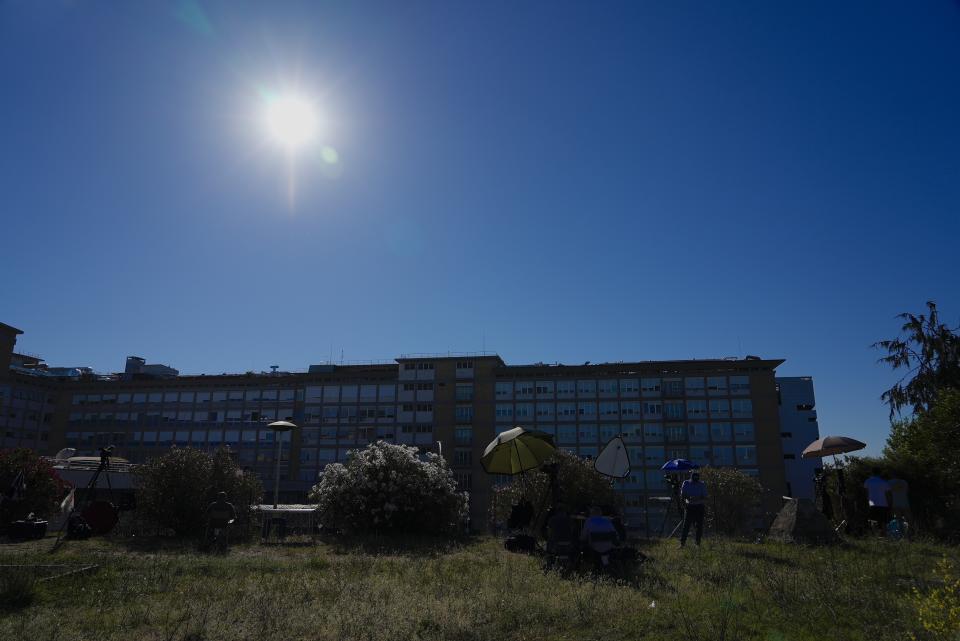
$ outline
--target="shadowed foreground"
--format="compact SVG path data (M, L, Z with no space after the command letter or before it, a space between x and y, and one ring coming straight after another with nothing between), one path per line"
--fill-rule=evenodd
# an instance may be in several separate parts
M809 549L768 544L757 545L710 540L700 549L678 550L674 541L644 549L651 559L629 583L584 578L566 579L542 571L536 559L505 552L490 538L461 545L439 549L378 551L375 544L347 550L326 545L291 547L236 546L227 557L206 556L170 543L129 547L106 541L71 542L55 554L46 554L51 542L0 546L0 564L99 564L99 570L36 583L18 570L0 569L0 637L8 641L56 639L156 639L160 640L423 639L661 639L681 636L687 639L904 639L918 624L909 596L912 586L927 586L935 563L946 553L956 559L956 551L924 544L857 543L847 549Z

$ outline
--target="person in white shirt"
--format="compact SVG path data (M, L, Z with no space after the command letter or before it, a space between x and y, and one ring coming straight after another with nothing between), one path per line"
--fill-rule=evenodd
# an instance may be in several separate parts
M880 469L874 468L873 475L865 480L863 486L867 490L869 510L869 519L877 522L880 528L882 533L889 519L889 504L888 495L891 490L889 482L880 476Z

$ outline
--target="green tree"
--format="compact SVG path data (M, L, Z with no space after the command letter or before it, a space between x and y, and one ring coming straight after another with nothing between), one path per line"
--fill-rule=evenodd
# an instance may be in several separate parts
M893 422L884 453L889 459L908 458L915 459L956 479L960 473L960 389L948 389L942 391L937 401L924 413L909 419Z
M890 473L906 479L910 485L910 499L914 513L926 531L946 535L960 531L960 444L960 389L941 390L938 400L924 413L893 423L884 453L883 466L890 468Z
M706 484L708 495L706 503L706 525L721 534L732 535L750 534L753 530L754 522L759 513L763 488L757 479L735 469L726 467L705 467L700 470L701 480Z
M161 456L153 459L136 469L138 510L161 527L172 529L178 536L201 534L206 524L205 515L206 509L220 491L226 492L229 500L236 508L241 532L248 518L250 505L261 502L263 489L258 476L243 472L232 459L228 450L221 448L211 454L191 448L174 448Z
M890 364L894 370L906 370L895 385L881 395L881 399L889 405L891 419L906 407L919 414L930 409L935 403L942 390L960 388L960 334L941 322L934 301L927 301L928 315L904 313L897 316L905 321L901 328L901 335L895 339L876 342L873 347L888 352L878 362Z
M24 475L23 479L26 487L23 498L19 500L11 500L6 498L0 502L0 525L23 518L32 512L41 517L48 516L56 510L60 501L69 489L69 485L58 476L51 464L30 449L20 448L18 449L0 450L0 494L6 494L17 476L22 471Z
M615 491L611 479L596 471L592 462L562 450L557 450L548 462L557 464L557 477L559 489L559 500L566 504L571 510L586 511L592 505L617 507L622 504L622 495ZM535 471L514 478L510 484L500 486L494 489L494 498L490 505L491 516L494 521L506 521L513 505L527 500L536 508L543 504L549 488L549 475Z

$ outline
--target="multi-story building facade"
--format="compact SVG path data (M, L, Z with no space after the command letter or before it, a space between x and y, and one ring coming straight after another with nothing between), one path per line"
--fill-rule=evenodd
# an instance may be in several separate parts
M53 378L30 376L31 367L38 365L41 359L13 353L16 337L23 332L0 322L0 448L26 447L44 453L48 451L55 424L55 410L60 388L59 382Z
M797 498L814 499L814 475L816 470L821 467L821 459L802 459L801 454L806 447L820 438L814 391L813 381L811 377L777 377L776 381L778 392L781 436L788 495Z
M31 441L22 425L14 442L50 454L65 446L90 454L103 445L114 444L117 455L139 463L173 446L206 448L229 447L243 466L271 480L275 469L276 436L266 425L276 419L290 419L300 427L282 436L290 441L281 461L281 490L287 500L303 500L326 464L345 461L350 451L380 439L443 452L462 487L470 492L473 524L484 524L494 479L484 473L479 460L485 447L498 433L518 425L551 433L558 447L590 459L612 438L621 434L628 447L632 469L629 478L615 482L625 498L627 520L632 527L658 531L665 504L650 498L668 495L659 466L671 458L687 458L704 465L734 466L758 478L766 490L765 507L774 511L786 489L775 369L783 360L737 359L567 365L508 365L496 354L457 356L406 356L381 364L311 366L308 372L202 376L171 375L168 367L160 377L137 372L102 376L75 369L76 376L48 376L36 364L32 373L10 369L0 389L45 389L46 427Z

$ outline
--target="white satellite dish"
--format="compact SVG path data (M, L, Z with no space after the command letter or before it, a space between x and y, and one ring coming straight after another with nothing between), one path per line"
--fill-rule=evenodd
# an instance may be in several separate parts
M76 452L76 448L63 448L54 456L55 460L60 461L64 461L74 456Z
M630 473L631 468L627 449L621 437L618 436L611 439L595 459L594 466L597 471L604 475L615 478L626 478Z

